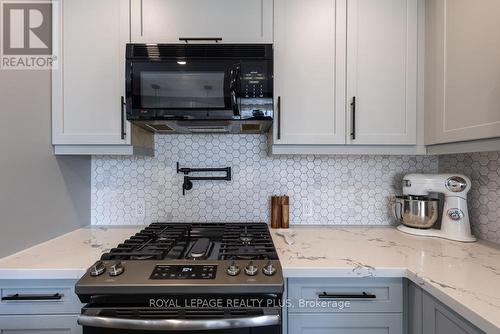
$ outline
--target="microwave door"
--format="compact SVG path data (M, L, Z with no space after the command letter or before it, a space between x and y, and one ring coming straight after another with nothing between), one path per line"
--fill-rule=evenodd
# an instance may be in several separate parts
M132 107L136 110L143 110L154 113L155 117L192 118L198 119L209 118L231 119L238 113L237 102L237 75L233 65L223 62L205 62L175 61L163 62L147 62L133 65L132 82Z

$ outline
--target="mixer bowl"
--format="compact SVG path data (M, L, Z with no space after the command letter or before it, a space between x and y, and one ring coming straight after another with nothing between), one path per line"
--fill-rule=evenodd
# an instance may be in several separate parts
M395 205L394 206L394 216L399 222L409 227L424 229L429 229L435 224L438 219L438 207L439 201L438 199L425 196L415 196L408 195L404 196L397 196Z

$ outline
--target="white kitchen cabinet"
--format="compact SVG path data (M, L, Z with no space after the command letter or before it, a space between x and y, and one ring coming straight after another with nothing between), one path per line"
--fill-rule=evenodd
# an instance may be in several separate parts
M500 40L498 36L500 29L500 21L497 16L500 11L500 2L496 0L486 0L479 2L464 0L429 0L426 4L426 115L426 145L468 141L487 138L500 137Z
M40 334L42 333L47 334L82 334L82 328L77 323L78 315L42 315L34 316L18 315L16 316L0 316L0 334Z
M278 147L297 147L301 153L307 153L308 147L319 153L314 147L326 148L349 144L353 151L361 147L379 145L385 153L390 153L388 146L413 146L417 145L418 38L419 0L383 0L379 1L363 0L275 0L275 109L274 144Z
M60 2L60 8L59 45L59 68L52 70L52 100L53 142L56 154L116 154L152 153L153 135L137 128L126 121L121 99L124 95L125 83L125 47L129 39L129 4L127 0L65 0Z
M222 38L222 43L273 43L273 0L143 0L131 0L131 34L132 42L139 43L180 43L179 38Z
M275 68L275 105L274 144L345 144L345 108L344 104L345 82L345 1L325 0L275 0L275 41L274 46Z
M347 12L347 78L348 130L347 143L360 145L416 145L417 112L418 0L348 0Z
M41 333L50 334L78 334L82 333L82 329L77 323L78 317L83 306L74 292L75 280L59 279L29 279L21 280L0 280L0 334L20 334L24 333L29 334L37 334Z

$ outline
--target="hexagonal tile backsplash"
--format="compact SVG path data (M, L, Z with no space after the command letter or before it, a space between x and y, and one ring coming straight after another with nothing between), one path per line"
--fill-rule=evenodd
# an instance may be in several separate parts
M440 157L439 168L440 172L454 172L458 171L470 177L472 181L472 188L469 194L469 208L473 233L480 238L488 240L493 242L500 243L500 152L488 152L484 153L478 153L454 155L445 155Z
M92 224L148 224L155 221L269 221L269 208L270 196L274 194L286 194L290 196L290 224L304 224L387 225L393 223L390 213L391 196L400 192L400 182L403 175L410 172L438 172L438 157L412 156L349 156L315 157L268 156L266 135L165 135L156 137L156 157L123 157L95 156L92 161ZM182 175L176 174L175 165L178 160L183 167L233 167L233 181L204 181L194 182L194 188L182 196ZM309 200L313 208L311 216L303 214L303 208Z

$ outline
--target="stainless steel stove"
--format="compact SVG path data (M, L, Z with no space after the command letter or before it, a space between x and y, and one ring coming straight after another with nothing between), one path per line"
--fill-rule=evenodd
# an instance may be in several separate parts
M82 302L86 303L79 320L85 333L137 333L145 331L153 333L281 333L281 301L283 289L283 278L278 256L270 235L267 224L261 223L154 223L103 255L76 284L75 290Z

